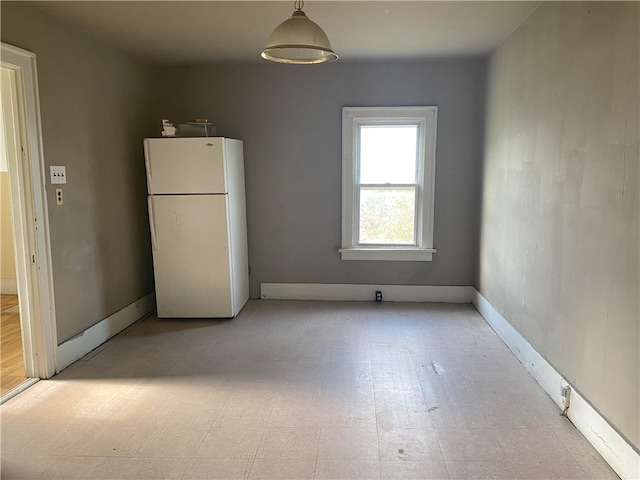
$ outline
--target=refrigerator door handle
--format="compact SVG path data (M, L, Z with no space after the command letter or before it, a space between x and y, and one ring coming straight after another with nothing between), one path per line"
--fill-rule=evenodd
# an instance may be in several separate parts
M146 173L147 178L148 192L149 194L153 193L152 190L152 180L151 167L151 163L149 159L149 155L146 151L145 153L145 157Z
M152 243L152 249L157 251L157 241L155 229L155 225L153 209L152 196L148 196L148 203L149 215L150 227Z

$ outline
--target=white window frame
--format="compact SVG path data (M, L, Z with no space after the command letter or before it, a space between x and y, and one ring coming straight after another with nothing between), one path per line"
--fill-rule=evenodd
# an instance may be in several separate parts
M433 247L433 226L435 187L436 144L437 124L437 106L417 106L415 107L344 107L342 125L342 245L340 250L342 260L431 261L433 255L436 251ZM416 206L415 235L416 245L370 245L358 244L358 219L359 203L357 183L358 179L358 133L360 125L384 125L387 124L409 124L418 125L418 198Z

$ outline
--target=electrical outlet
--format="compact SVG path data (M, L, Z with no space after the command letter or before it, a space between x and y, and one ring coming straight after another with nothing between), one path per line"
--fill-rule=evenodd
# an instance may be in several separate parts
M567 386L561 388L561 399L563 407L562 415L566 417L571 401L571 388L568 384Z
M63 205L63 192L61 188L56 188L55 192L56 198L56 205Z
M51 184L66 184L66 166L50 166Z
M375 300L378 304L379 303L383 301L383 296L381 291L376 291L375 294Z

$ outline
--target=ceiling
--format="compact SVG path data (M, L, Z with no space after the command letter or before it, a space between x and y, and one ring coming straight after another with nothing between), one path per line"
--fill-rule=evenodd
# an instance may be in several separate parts
M240 63L261 62L259 54L272 30L293 12L293 1L162 1L42 1L37 3L55 15L88 31L123 49L154 63L165 64ZM540 2L516 1L343 1L308 0L303 8L307 16L323 27L341 61L393 59L410 59L484 55L489 53L538 6Z

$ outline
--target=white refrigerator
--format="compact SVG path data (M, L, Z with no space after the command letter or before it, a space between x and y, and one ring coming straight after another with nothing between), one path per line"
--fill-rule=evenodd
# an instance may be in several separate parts
M144 140L144 146L148 192L148 204L153 256L157 312L159 318L231 318L237 315L249 298L249 275L243 155L243 144L239 140L217 137L193 138L149 138Z

